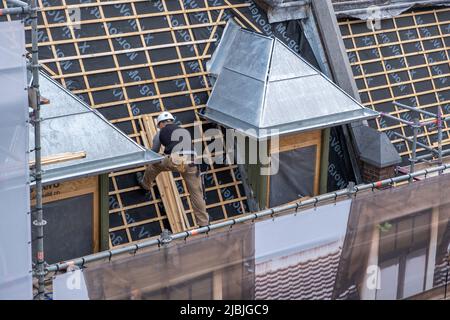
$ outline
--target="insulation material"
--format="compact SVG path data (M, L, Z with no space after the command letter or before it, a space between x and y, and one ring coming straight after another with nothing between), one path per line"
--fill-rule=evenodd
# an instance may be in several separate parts
M205 237L197 237L176 243L171 244L167 247L146 249L131 256L127 254L121 257L113 258L111 262L101 262L90 264L83 273L88 293L90 299L163 299L168 300L175 299L202 300L209 299L253 299L254 275L254 226L251 224L235 225L231 230L214 233Z
M347 230L347 222L351 203L351 199L332 204L326 205L273 219L255 223L255 266L256 270L255 287L255 299L331 299L343 241Z
M0 109L1 113L0 122L0 203L2 204L0 230L0 299L32 299L32 287L31 236L29 174L28 139L28 99L26 89L27 85L25 52L24 25L19 22L0 22L0 68Z
M450 201L448 194L450 183L450 175L441 175L411 184L381 191L357 196L353 201L349 219L349 226L342 250L334 296L339 296L350 288L357 287L357 293L352 298L361 299L403 299L443 284L444 267L447 257L447 249L450 243L449 227L450 221Z
M345 137L341 128L337 127L330 128L329 155L327 187L327 192L330 192L342 189L347 187L350 181L356 182L355 178L347 149Z
M397 107L391 104L395 101L408 105L420 108L436 114L439 107L445 117L450 115L450 53L449 49L450 39L450 7L429 7L422 9L415 9L392 18L379 21L375 29L368 28L366 21L358 20L340 20L340 26L343 39L361 99L364 105L380 112L386 112L409 121L413 119L413 113ZM411 128L394 120L381 118L368 122L371 126L387 134L406 164L411 154L411 145L395 137L394 132L407 136L413 136ZM430 147L437 146L437 126L433 124L419 130L418 141ZM448 121L445 121L443 132L443 145L446 150L450 142L450 130ZM418 156L428 152L422 148L418 148ZM425 120L424 115L420 114L420 119Z
M44 212L44 217L47 222L44 241L46 262L50 264L71 259L75 257L84 256L92 253L94 245L93 236L93 207L94 195L92 193L56 201L45 203L43 207ZM33 238L37 238L37 232L33 228L32 233ZM33 253L37 251L37 245L35 241L33 244Z

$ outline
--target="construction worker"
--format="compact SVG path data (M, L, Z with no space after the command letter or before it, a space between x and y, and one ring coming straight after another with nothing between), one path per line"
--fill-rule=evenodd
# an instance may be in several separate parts
M142 188L148 191L158 174L164 171L172 171L179 172L183 178L189 191L194 214L197 222L200 227L209 225L209 216L206 210L206 204L203 195L203 191L200 174L200 170L194 162L195 153L189 131L175 124L173 115L169 112L162 112L157 119L157 125L159 129L153 140L152 147L152 151L159 153L161 146L164 146L164 150L165 158L159 163L151 164L147 166L144 174L137 172L137 181Z

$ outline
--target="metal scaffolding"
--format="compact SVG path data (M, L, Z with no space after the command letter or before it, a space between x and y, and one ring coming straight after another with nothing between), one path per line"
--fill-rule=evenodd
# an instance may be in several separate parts
M37 0L29 0L31 25L32 57L31 70L33 79L31 87L33 99L35 104L33 107L34 112L33 116L33 120L35 132L35 166L34 171L36 186L35 185L36 195L36 204L35 208L36 220L33 221L33 225L36 226L37 232L36 273L38 280L38 293L37 298L40 300L44 299L45 291L45 279L46 271L45 267L44 244L43 240L44 232L44 227L46 222L43 218L43 198L42 175L41 137L41 130L40 103L39 78L38 44L38 39L37 26L38 22L37 11L38 11Z
M315 206L320 202L336 200L339 197L356 195L357 192L390 186L396 183L408 181L412 181L415 177L424 176L437 172L442 172L447 169L450 169L450 164L435 167L400 176L387 179L372 183L357 185L350 183L348 188L310 198L306 200L288 204L273 208L263 210L252 214L203 227L170 235L164 232L160 238L153 239L115 249L104 251L75 259L74 260L62 262L48 266L47 272L57 272L74 266L83 267L88 263L106 259L110 259L114 256L125 253L135 253L140 249L158 245L164 245L174 240L185 239L191 236L205 233L225 227L231 227L236 224L253 221L265 217L269 216L273 217L277 214L292 210L298 211L301 208L309 206Z
M437 108L437 114L430 112L421 109L396 102L392 102L396 106L413 112L413 121L409 121L398 117L396 117L384 112L380 112L380 116L393 120L411 127L413 131L413 137L408 137L396 132L392 132L395 136L405 141L411 143L411 157L409 158L410 164L410 173L414 173L416 163L420 161L428 161L429 158L437 158L437 163L440 167L443 162L442 157L450 154L450 149L443 151L442 147L443 131L443 121L450 120L450 116L443 117L440 107ZM419 129L430 125L436 125L437 129L437 149L433 148L418 141ZM430 153L421 156L417 156L417 149L418 147L422 148L430 152ZM423 121L419 120L419 113L433 120Z
M31 122L34 126L35 136L35 145L34 150L29 150L35 152L35 158L34 171L32 175L36 184L35 188L36 192L36 204L33 212L36 218L33 223L37 231L37 240L36 263L34 267L34 274L38 280L38 293L35 297L40 300L44 299L45 291L45 275L47 274L45 261L43 237L44 233L43 228L46 222L43 218L43 197L42 174L41 137L40 97L39 84L38 30L38 21L37 13L39 9L37 4L37 0L28 0L28 3L18 0L7 0L8 3L14 7L8 8L0 9L0 16L5 15L19 15L24 18L29 17L31 20L31 40L32 44L31 57L31 63L28 67L32 75L32 82L29 89L31 98L30 102L33 112Z

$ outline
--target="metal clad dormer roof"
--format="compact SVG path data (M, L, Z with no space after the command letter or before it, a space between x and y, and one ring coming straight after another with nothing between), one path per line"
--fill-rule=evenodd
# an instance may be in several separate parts
M73 160L43 166L43 180L45 184L52 183L105 173L138 166L161 160L161 156L140 146L108 121L97 111L91 108L42 72L40 78L40 87L42 95L50 100L50 105L42 105L41 112L41 141L43 157L65 153L86 151L86 158ZM30 125L30 150L34 149L34 127ZM34 152L30 152L30 159L34 161Z
M204 116L210 120L239 131L256 138L266 138L271 136L324 128L376 117L378 113L364 107L346 93L279 40L242 29L233 23L229 23L226 27L220 43L208 65L208 69L213 77L217 78L211 95L208 101Z

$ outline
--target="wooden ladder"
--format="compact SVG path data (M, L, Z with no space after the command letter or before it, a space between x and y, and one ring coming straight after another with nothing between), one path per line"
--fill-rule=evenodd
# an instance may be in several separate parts
M185 213L183 204L180 197L177 187L171 172L167 171L159 174L156 179L156 183L159 190L164 207L173 233L176 233L184 231L191 227ZM145 115L142 118L142 126L144 130L140 132L145 148L151 149L153 138L157 132L155 124L151 116Z

